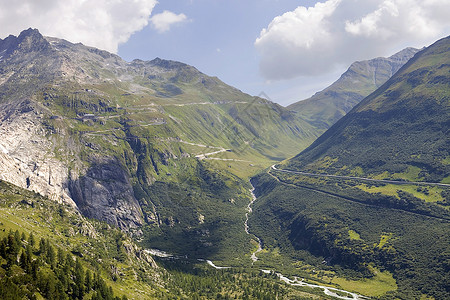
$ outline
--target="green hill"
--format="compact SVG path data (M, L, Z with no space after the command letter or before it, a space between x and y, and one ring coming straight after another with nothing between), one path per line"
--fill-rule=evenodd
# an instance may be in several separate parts
M420 52L381 87L365 99L304 151L288 162L286 168L309 170L319 173L325 171L330 174L357 174L363 177L379 177L415 181L446 182L450 180L449 152L450 141L448 133L450 112L449 75L450 46L448 37Z
M300 287L291 287L282 284L274 274L266 274L254 269L235 268L224 270L216 270L203 262L183 257L153 258L147 250L139 246L128 236L120 230L105 223L83 217L75 208L65 204L59 204L47 198L0 180L0 298L5 300L28 299L104 299L108 300L139 299L269 299L275 296L279 299L293 299L301 297L319 298L322 292Z
M258 198L250 223L270 254L277 249L293 272L299 274L307 270L321 273L323 278L346 285L368 296L381 296L385 298L420 299L425 296L443 299L450 297L449 266L450 198L449 169L450 72L450 38L447 37L419 52L389 80L355 107L300 154L257 176L252 179ZM389 271L396 281L397 289L380 280L368 290L366 284L378 276L381 270ZM267 262L275 261L272 253L266 257ZM314 267L302 268L302 264Z

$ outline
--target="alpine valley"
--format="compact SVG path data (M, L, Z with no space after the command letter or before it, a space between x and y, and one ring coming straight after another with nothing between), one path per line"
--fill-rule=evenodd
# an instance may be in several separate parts
M309 99L285 108L262 97L250 96L186 64L161 59L124 61L118 56L102 50L42 35L35 29L27 29L19 35L0 39L0 299L445 299L450 297L450 211L450 139L450 37L421 50L408 48L390 57L355 63L333 85Z

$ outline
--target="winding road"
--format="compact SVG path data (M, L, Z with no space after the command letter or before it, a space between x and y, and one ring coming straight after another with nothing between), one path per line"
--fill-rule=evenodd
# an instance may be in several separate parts
M308 176L313 177L326 177L330 178L349 179L353 179L372 182L385 183L397 185L404 185L408 184L419 185L426 185L437 186L450 187L450 184L439 183L423 182L400 181L390 180L383 180L367 178L362 177L348 176L337 175L321 174L304 172L281 169L276 168L276 164L271 166L271 169L280 172L289 173Z
M374 204L368 203L349 197L340 194L314 188L306 186L303 186L285 182L279 179L278 177L271 173L271 170L279 171L280 172L297 174L301 175L318 177L322 176L327 177L332 177L344 179L359 179L363 180L366 179L370 181L382 182L386 183L393 182L398 184L400 183L396 181L377 180L366 178L333 175L319 174L277 169L274 164L270 169L267 170L267 174L269 175L277 181L284 185L293 187L294 188L300 188L309 190L332 197L337 198L354 203L360 205L371 207L380 207ZM400 208L390 207L390 209L400 211L404 213L434 219L446 222L450 222L450 219L443 217L411 211L404 209ZM399 184L403 184L415 184L410 182L403 182ZM450 185L446 184L438 184L441 186L450 186ZM432 185L438 185L433 183L428 183Z

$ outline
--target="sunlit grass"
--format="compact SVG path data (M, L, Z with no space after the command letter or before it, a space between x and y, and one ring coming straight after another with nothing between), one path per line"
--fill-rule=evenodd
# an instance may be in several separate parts
M400 190L411 194L418 198L423 200L426 202L435 202L442 201L443 199L441 194L444 188L435 186L420 187L416 185L400 185L386 184L382 186L376 186L364 184L361 184L356 187L366 192L373 193L381 193L385 195L394 196L398 198L398 191Z
M371 279L354 280L344 279L346 278L335 277L332 279L332 283L337 284L346 290L351 291L372 297L376 297L381 296L390 291L394 291L398 288L395 280L390 272L386 271L381 272L381 271L373 267L372 271L374 275Z

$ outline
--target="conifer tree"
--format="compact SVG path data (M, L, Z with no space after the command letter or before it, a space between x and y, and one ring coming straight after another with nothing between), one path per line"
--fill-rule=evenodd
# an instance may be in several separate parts
M39 254L41 255L46 253L46 246L47 244L45 239L43 238L41 238L39 244Z
M28 242L32 249L33 247L34 249L35 243L35 239L32 231L29 236Z

